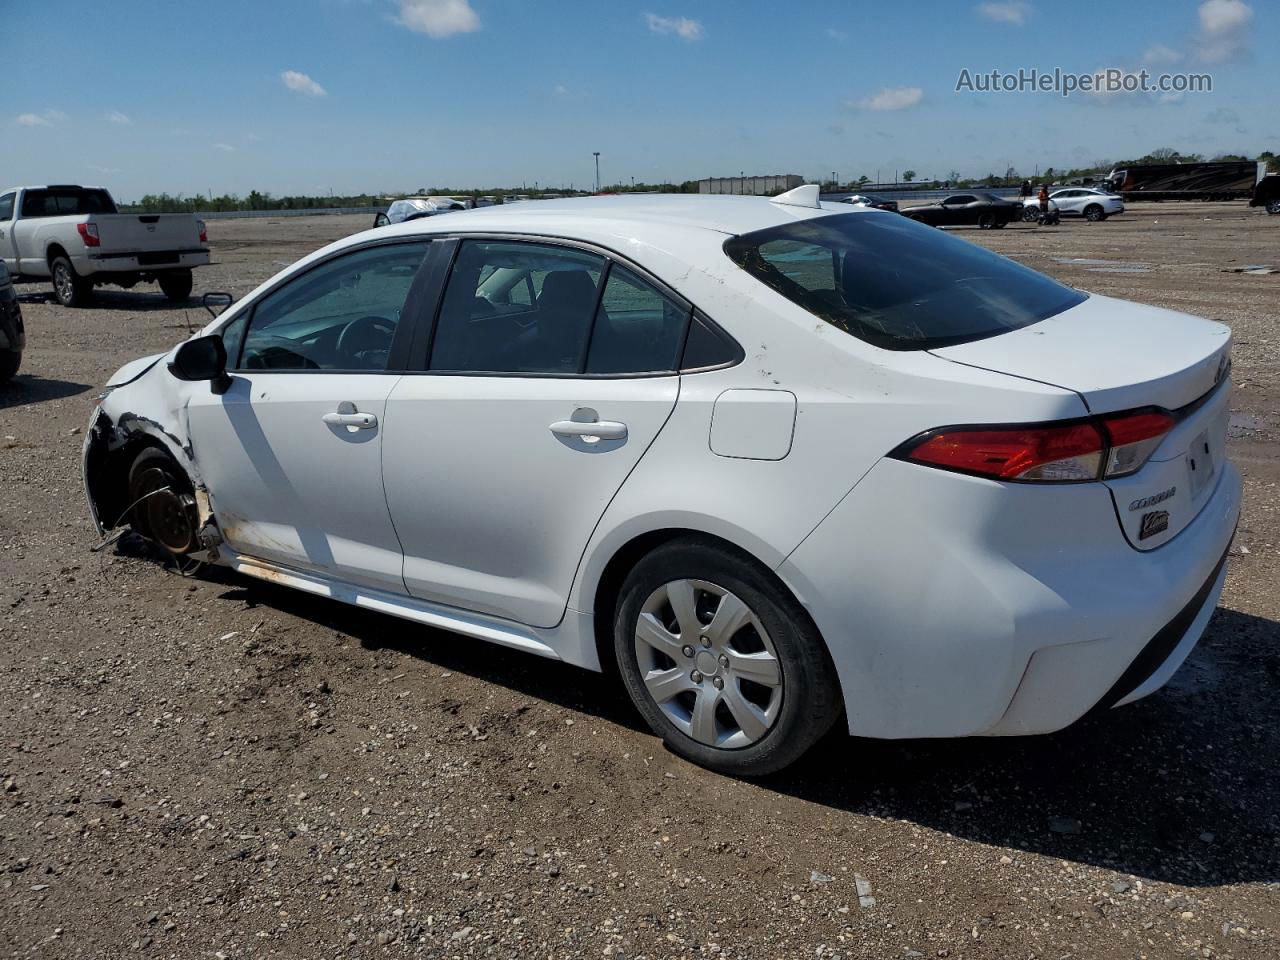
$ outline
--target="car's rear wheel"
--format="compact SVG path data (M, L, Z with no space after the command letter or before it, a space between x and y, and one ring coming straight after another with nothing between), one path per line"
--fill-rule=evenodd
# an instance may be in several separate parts
M1102 207L1096 204L1090 204L1083 210L1085 218L1091 222L1099 222L1105 219L1106 215Z
M22 352L8 349L0 349L0 385L7 383L15 376L20 366L22 356Z
M1267 203L1266 208L1267 213L1273 215L1280 214L1280 199L1274 200Z
M622 588L615 621L615 654L628 694L651 727L674 752L705 767L734 775L757 776L777 771L798 759L840 717L840 699L833 667L819 635L805 611L776 579L749 559L708 540L679 540L662 546L642 560L627 577Z
M994 227L996 223L996 219L993 213L985 212L979 215L977 223L980 229L990 229Z
M92 291L92 284L80 277L67 257L59 256L54 259L51 265L51 278L56 298L61 305L68 307L78 307L86 303Z
M186 301L190 296L193 285L193 278L191 270L178 270L161 273L157 279L160 287L166 298L172 301Z
M158 449L150 447L141 451L131 464L128 480L128 492L132 525L135 531L177 557L197 549L197 531L198 515L190 481L169 455Z
M994 223L994 229L1001 229L1007 226L1008 221L1001 220Z

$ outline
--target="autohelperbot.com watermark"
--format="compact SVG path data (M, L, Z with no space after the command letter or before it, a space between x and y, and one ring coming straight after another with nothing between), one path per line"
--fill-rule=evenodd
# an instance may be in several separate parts
M1075 73L1056 68L1049 70L1034 68L1021 68L1016 71L973 71L964 67L957 77L955 92L994 93L1056 93L1065 98L1077 93L1105 95L1129 93L1176 94L1213 92L1213 77L1207 73L1165 73L1153 74L1146 70L1129 71L1118 68L1107 68L1087 73Z

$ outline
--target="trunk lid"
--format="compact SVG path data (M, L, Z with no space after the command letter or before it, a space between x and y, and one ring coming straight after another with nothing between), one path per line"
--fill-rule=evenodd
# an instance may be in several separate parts
M1104 414L1155 406L1174 413L1178 420L1145 465L1131 476L1107 480L1125 536L1136 549L1149 550L1168 542L1190 523L1211 498L1224 469L1230 394L1229 380L1231 333L1225 325L1165 309L1093 295L1088 300L1058 315L1007 334L931 351L943 359L1069 389L1079 394L1092 414Z
M200 247L198 227L194 216L186 214L94 214L87 219L98 226L101 246L93 252L99 255L125 254L196 249Z

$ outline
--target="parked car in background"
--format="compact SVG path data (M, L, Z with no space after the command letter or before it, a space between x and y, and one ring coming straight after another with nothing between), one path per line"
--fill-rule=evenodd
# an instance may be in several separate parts
M1050 206L1057 209L1061 216L1080 216L1092 222L1103 221L1113 214L1123 213L1125 209L1123 198L1115 194L1097 189L1073 187L1054 191L1050 194ZM1024 206L1022 219L1027 222L1033 222L1039 218L1039 202L1035 196L1023 201Z
M723 772L758 776L791 763L838 721L860 737L912 738L1045 733L1148 695L1167 682L1197 641L1217 603L1240 505L1241 477L1226 456L1231 329L1206 319L1078 291L974 244L878 211L820 200L813 184L776 197L635 195L498 206L360 233L317 251L265 282L181 346L119 370L91 419L83 452L86 489L98 528L121 519L168 552L449 631L595 670L615 667L639 712L676 753Z
M966 193L953 195L933 203L902 208L900 212L909 219L935 227L966 225L975 225L983 229L1002 228L1010 222L1022 219L1023 208L1020 201L1003 199L989 193Z
M0 253L14 282L51 281L58 301L65 306L84 305L95 286L107 284L130 288L140 282L157 282L165 296L176 302L188 299L193 285L192 268L209 263L205 224L190 214L120 214L108 190L71 184L0 189Z
M451 197L427 196L416 196L393 201L387 211L376 215L374 224L374 228L437 215L443 213L467 209L466 204Z
M25 333L22 315L15 291L4 263L0 261L0 386L8 382L18 371L25 346Z
M894 200L882 199L864 195L855 194L840 201L848 204L898 212L899 208L898 202Z
M1280 214L1280 174L1270 174L1259 180L1255 187L1253 195L1249 203L1250 206L1260 206L1265 208L1268 214Z

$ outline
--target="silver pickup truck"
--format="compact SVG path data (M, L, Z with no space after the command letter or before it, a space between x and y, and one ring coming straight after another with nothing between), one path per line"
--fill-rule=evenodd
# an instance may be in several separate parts
M169 300L187 300L192 288L192 268L210 262L204 223L189 214L120 214L106 189L71 184L0 189L0 256L14 282L52 281L55 296L65 306L82 306L96 285L112 284L129 288L140 282L156 281Z

